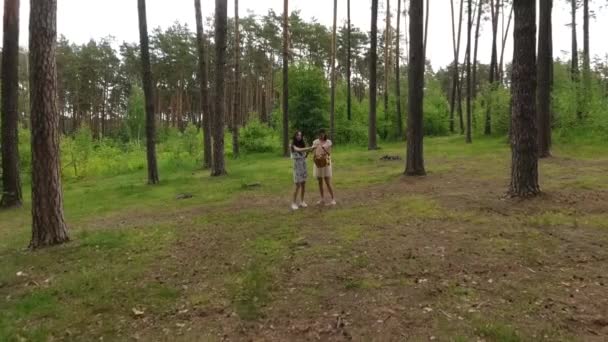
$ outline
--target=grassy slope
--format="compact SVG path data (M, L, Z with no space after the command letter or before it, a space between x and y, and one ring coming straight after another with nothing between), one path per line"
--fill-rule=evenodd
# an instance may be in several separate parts
M607 217L599 211L574 209L569 203L545 208L533 215L507 211L507 218L451 203L450 196L472 199L491 191L494 197L506 189L509 151L502 140L481 140L472 145L464 145L459 138L439 138L426 140L427 167L432 181L447 184L445 190L433 193L432 183L420 188L413 182L411 193L394 194L401 185L402 162L379 162L383 154L403 155L403 145L386 145L382 151L369 152L355 148L338 149L334 158L338 196L345 203L332 211L291 213L287 209L291 176L291 162L272 155L247 156L228 163L229 176L213 180L206 172L190 169L161 170L161 186L147 187L143 172L104 178L92 178L64 184L66 215L74 242L64 246L32 253L24 250L29 238L29 207L0 213L0 340L31 339L94 337L118 338L140 333L154 337L174 328L181 334L188 323L193 335L203 332L230 333L231 324L215 317L179 320L179 312L215 308L234 312L244 321L275 318L294 303L286 299L296 277L288 271L299 264L308 272L298 301L332 306L327 292L340 291L374 299L385 291L400 292L412 279L394 270L373 270L381 259L415 247L395 244L400 230L416 237L431 225L441 227L448 222L455 232L482 227L499 230L512 225L517 238L482 238L482 243L470 246L466 240L457 243L452 253L465 246L484 254L515 242L517 259L504 262L529 262L544 258L543 252L554 242L538 237L536 230L518 230L520 226L542 229L555 226L585 228L584 238L594 239L596 228L607 228ZM418 337L431 333L444 338L460 336L465 340L478 336L501 341L525 339L540 333L560 337L577 335L580 331L566 329L556 321L544 322L532 313L538 324L523 324L511 315L531 308L519 307L508 309L487 305L486 313L464 311L462 320L451 321L460 300L469 301L482 296L472 287L463 290L450 281L439 301L447 304L431 323L422 320L411 336ZM557 158L542 165L543 187L549 193L567 190L574 194L607 190L608 149L604 146L569 146L556 146ZM419 265L395 261L413 274L423 268L452 276L429 257ZM324 313L313 304L301 307L305 319ZM372 337L372 330L354 325L351 334ZM294 336L248 332L252 335L285 340ZM344 273L338 281L325 282L324 273ZM385 248L387 255L370 256L371 248ZM192 193L193 199L179 201L174 198L179 193ZM243 185L260 182L262 187L248 190ZM474 187L450 185L460 182L473 182ZM134 317L133 308L144 311L144 317ZM479 260L499 262L481 253ZM315 186L309 185L309 198L315 195ZM360 321L365 320L360 312L352 314ZM421 299L417 305L437 304ZM193 270L205 273L205 277L189 273ZM335 263L347 262L347 267L338 267ZM369 227L388 226L386 231ZM466 262L473 262L465 252ZM606 267L605 262L593 267Z

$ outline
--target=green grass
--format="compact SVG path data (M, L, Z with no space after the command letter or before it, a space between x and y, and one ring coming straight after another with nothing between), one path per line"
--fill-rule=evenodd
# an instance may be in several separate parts
M241 319L250 321L264 317L275 299L276 288L293 255L310 256L311 260L337 260L347 267L362 272L375 266L370 257L360 252L365 244L382 238L386 227L398 227L421 222L450 221L473 226L488 224L492 219L473 211L446 210L431 196L412 193L385 199L356 198L351 205L317 214L313 211L290 213L287 207L291 190L291 161L271 153L227 159L227 177L213 178L191 161L174 165L161 159L161 185L146 186L145 170L135 168L132 172L110 176L88 175L84 178L64 180L65 212L72 241L66 245L35 252L25 251L30 235L30 188L24 187L25 203L24 208L0 212L0 342L24 339L35 341L80 337L88 340L103 337L111 340L128 333L133 317L133 308L144 311L146 316L161 315L173 309L181 298L183 290L174 283L155 282L153 275L168 262L175 242L195 232L202 237L212 233L228 241L241 262L220 276L219 287L225 288L230 304ZM509 150L504 138L478 138L473 145L464 144L462 137L425 139L426 166L430 174L442 175L447 180L454 171L472 171L481 179L504 179L508 174ZM387 162L378 159L385 154L404 156L404 144L385 143L380 150L371 152L359 147L337 146L334 153L335 185L339 201L342 193L398 181L402 176L405 161ZM578 217L565 210L543 212L520 219L531 227L559 225L608 228L606 215L600 214ZM465 332L493 341L519 341L523 337L508 324L480 324ZM595 161L608 160L608 146L558 145L554 153L561 158L583 158ZM558 181L552 178L546 180L550 190L564 185L573 190L595 188L606 179L600 169L588 168L584 176ZM341 281L339 290L374 292L391 283L363 273L359 276ZM188 295L189 300L205 307L215 302L214 293L193 293ZM257 198L269 200L270 213L247 207L250 200L255 207ZM308 284L303 291L311 297L320 298L324 295L321 287ZM508 248L510 239L496 238L478 243ZM543 164L549 175L559 175L564 169L561 165ZM326 228L322 237L310 235L320 225ZM471 297L456 288L449 293L457 297ZM174 199L180 193L191 193L193 198L185 200ZM308 197L316 196L316 185L309 184ZM260 188L246 189L242 185L260 183ZM431 231L429 224L420 226Z
M480 324L477 329L477 333L481 336L492 342L518 342L522 341L517 331L511 326L499 323L488 323L486 324Z
M66 331L76 334L86 334L85 326L95 316L109 326L103 328L113 330L121 327L120 318L129 317L134 306L145 305L150 311L159 310L177 296L177 290L150 283L141 283L138 279L156 260L162 251L173 239L173 227L159 226L144 229L80 231L73 235L74 241L62 247L35 252L18 251L4 255L0 267L0 283L12 291L0 288L3 299L0 303L0 340L5 341L20 337L28 340L45 341L50 335L61 339L61 332ZM18 276L17 272L24 272L26 276ZM104 336L104 331L99 331L100 336Z

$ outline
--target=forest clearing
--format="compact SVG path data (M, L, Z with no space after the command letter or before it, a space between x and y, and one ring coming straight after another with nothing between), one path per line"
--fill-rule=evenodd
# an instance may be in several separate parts
M401 161L380 161L384 155L402 155L401 146L394 143L379 151L349 150L337 152L334 160L341 170L336 186L341 190L338 207L291 212L284 204L288 200L278 180L290 176L290 162L267 155L228 162L232 174L218 180L201 171L174 171L171 179L153 188L144 185L139 172L118 176L70 182L65 185L66 212L74 240L62 247L32 253L24 250L28 240L28 211L0 213L0 228L0 340L47 340L51 338L73 340L290 340L407 340L568 341L572 340L601 341L608 336L607 308L608 230L608 173L608 154L600 149L576 145L556 145L556 156L541 163L543 195L530 201L506 199L503 192L508 180L508 149L503 140L482 140L472 147L454 138L437 138L427 141L429 175L424 178L403 178ZM186 191L193 196L189 199L175 199ZM260 187L243 187L258 182Z
M351 0L317 0L270 0L106 1L4 0L0 83L0 341L455 341L496 342L537 341L608 341L608 50L601 33L608 29L606 0Z

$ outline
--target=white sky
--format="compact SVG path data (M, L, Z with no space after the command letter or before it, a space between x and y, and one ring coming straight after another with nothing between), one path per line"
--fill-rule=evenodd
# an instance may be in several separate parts
M125 41L134 42L138 41L137 0L58 0L58 32L74 42L83 43L90 39L112 35L120 42ZM427 54L435 68L449 64L453 58L451 32L450 0L431 0L430 5L429 44ZM188 24L194 31L194 0L147 0L148 24L150 30L158 26L166 27L177 21ZM569 4L565 1L554 1L554 56L563 57L571 51ZM314 17L324 24L329 26L332 22L332 10L333 2L329 0L290 0L290 10L300 10L303 17L307 19ZM608 32L608 20L600 20L607 17L608 9L600 10L593 4L591 10L595 10L596 16L591 22L591 54L603 57L608 53L608 44L602 43L601 34ZM270 7L278 13L282 13L283 0L239 0L240 16L246 16L249 9L258 14L265 14ZM370 30L370 8L371 0L351 0L351 21L366 32ZM489 21L482 28L478 59L484 63L488 63L490 58L491 38ZM21 46L27 46L28 35L29 1L21 0ZM203 17L212 16L214 9L214 0L202 0ZM339 0L338 20L341 24L346 18L346 0ZM510 62L512 54L512 30L505 52L505 62ZM385 0L380 0L380 10L378 26L383 28ZM582 48L582 16L579 10L579 48ZM233 1L229 0L228 16L233 16ZM396 12L396 0L391 0L391 11ZM0 15L4 10L0 5Z

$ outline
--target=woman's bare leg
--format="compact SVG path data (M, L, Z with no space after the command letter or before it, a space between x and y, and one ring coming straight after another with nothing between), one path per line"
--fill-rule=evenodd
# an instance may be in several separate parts
M321 198L321 203L324 199L324 193L323 182L323 178L318 178L319 189Z
M305 202L304 201L306 185L306 182L302 182L301 185L301 192L300 190L301 198L301 203Z
M301 186L300 182L295 185L295 189L293 195L293 199L292 203L297 203L297 197L299 190Z
M332 186L331 182L331 178L324 178L326 186L327 186L328 191L330 194L332 200L334 200L334 195Z

